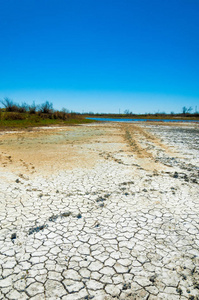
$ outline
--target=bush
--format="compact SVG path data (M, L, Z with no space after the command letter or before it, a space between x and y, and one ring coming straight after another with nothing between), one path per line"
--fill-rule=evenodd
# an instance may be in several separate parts
M28 109L28 105L26 103L22 103L22 105L17 104L13 102L13 101L6 97L3 101L0 101L3 105L5 107L5 111L8 112L13 112L26 113Z
M22 120L26 118L25 116L18 112L6 112L5 114L4 112L3 119L6 120Z
M58 119L65 120L70 117L68 116L71 114L61 111L57 111L53 113L53 115L54 119Z
M5 99L0 101L3 105L5 108L7 112L17 112L19 108L19 106L13 102L13 101L6 97L7 98L3 98Z
M53 104L48 102L47 100L46 102L41 105L40 108L39 112L41 113L48 114L52 113L53 111Z
M26 103L22 103L22 105L20 106L18 106L18 112L21 113L26 113L28 110L28 105Z
M35 102L33 102L31 106L28 107L29 113L31 114L35 114L37 110L37 105L36 107Z

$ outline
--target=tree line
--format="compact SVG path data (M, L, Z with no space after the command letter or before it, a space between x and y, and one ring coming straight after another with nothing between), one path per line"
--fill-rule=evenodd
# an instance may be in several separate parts
M3 107L0 111L0 118L6 120L22 120L28 118L32 115L36 115L34 116L37 117L44 119L57 119L66 120L70 118L78 115L78 113L72 112L64 108L60 111L58 110L54 110L52 102L46 101L40 105L36 105L34 101L31 105L29 105L25 102L21 104L21 105L13 101L6 97L2 100L0 100L0 102L3 106Z

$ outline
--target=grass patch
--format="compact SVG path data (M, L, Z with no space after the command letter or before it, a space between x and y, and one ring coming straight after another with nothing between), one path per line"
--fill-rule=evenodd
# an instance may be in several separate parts
M55 125L75 125L95 122L96 121L86 119L82 116L76 115L67 114L64 119L60 118L56 116L55 117L51 114L47 115L43 114L31 114L27 113L7 112L1 112L0 117L0 130L15 129L26 129L32 127L48 126Z
M24 129L32 127L48 126L57 125L75 125L95 122L95 121L87 119L79 113L71 112L64 108L60 111L53 109L53 104L47 101L39 106L34 104L30 105L23 103L20 105L14 102L8 98L3 98L5 99L0 101L4 108L0 108L0 130L4 130L11 129L11 130L18 129Z

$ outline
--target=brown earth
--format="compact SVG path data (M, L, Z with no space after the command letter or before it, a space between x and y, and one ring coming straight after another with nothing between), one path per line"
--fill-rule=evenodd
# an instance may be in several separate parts
M77 167L83 167L90 168L99 161L103 159L112 159L119 162L119 158L116 158L116 154L120 152L124 152L128 155L133 155L142 168L152 170L163 169L166 167L155 161L153 151L149 150L148 143L153 149L158 148L170 155L174 156L178 155L174 151L164 144L155 136L141 126L136 124L114 123L105 124L88 125L69 127L59 127L37 128L30 130L23 131L3 132L0 133L0 143L1 147L0 154L0 167L2 172L9 171L13 172L21 176L34 176L39 174L46 175L54 173L61 170L71 169Z

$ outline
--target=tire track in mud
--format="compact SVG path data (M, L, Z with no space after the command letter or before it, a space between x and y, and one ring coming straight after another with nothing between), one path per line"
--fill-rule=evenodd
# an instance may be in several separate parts
M159 140L159 139L139 126L137 125L132 124L124 125L125 124L121 125L121 130L123 135L126 142L130 147L131 152L136 156L136 158L141 166L145 169L162 169L166 167L162 164L163 163L158 162L155 156L157 151L161 151L167 155L170 156L176 156L176 154Z
M152 155L143 148L142 147L138 141L137 141L135 137L135 133L133 133L128 129L130 128L126 128L125 131L125 139L129 145L130 145L131 149L137 157L142 158L147 157L151 157L152 159Z

